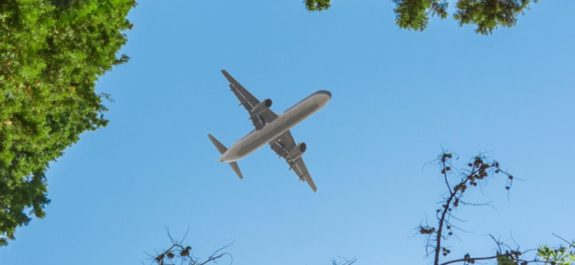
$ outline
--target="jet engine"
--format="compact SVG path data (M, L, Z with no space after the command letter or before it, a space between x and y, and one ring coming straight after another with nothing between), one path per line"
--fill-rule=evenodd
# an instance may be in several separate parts
M307 147L305 143L302 142L297 145L289 151L286 157L287 160L295 160L299 158L305 152Z
M264 110L272 106L272 100L268 98L262 101L255 106L251 109L251 113L258 114L262 112Z

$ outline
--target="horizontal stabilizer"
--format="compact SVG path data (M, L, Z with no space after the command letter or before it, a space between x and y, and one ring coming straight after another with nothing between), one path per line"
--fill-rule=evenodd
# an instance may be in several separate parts
M216 147L221 154L225 153L227 150L227 148L213 136L210 134L208 134L208 136L211 141ZM243 176L237 163L238 162L231 162L229 164L234 172L237 174L240 179L243 179Z
M210 134L208 134L208 136L211 141L216 147L221 154L225 153L227 150L227 148L213 136Z
M233 170L238 176L241 179L243 179L243 176L237 163L238 162L233 162L229 163L229 164Z

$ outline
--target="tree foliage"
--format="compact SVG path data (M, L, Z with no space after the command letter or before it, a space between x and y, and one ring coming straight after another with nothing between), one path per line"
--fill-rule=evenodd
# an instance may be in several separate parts
M537 2L537 0L457 0L455 5L457 10L453 13L453 18L461 25L471 24L476 26L475 32L482 34L489 34L498 27L511 27L515 25L517 21L517 17L525 11L533 3ZM396 24L401 28L416 30L420 31L425 29L431 16L437 16L443 19L448 17L449 0L392 0L395 4ZM315 11L319 11L324 10L330 7L330 0L305 0L305 4L308 10Z
M27 224L33 216L44 217L44 206L48 203L45 173L49 162L62 155L64 149L77 141L81 133L87 130L93 130L106 125L107 121L102 115L106 109L102 102L105 95L95 93L95 81L114 65L127 61L127 56L116 57L117 50L127 41L123 31L131 27L126 18L128 12L135 4L134 0L1 0L0 5L0 246L7 244L8 239L13 239L16 227Z
M329 8L331 0L305 0L305 4L308 10L313 11L321 11Z

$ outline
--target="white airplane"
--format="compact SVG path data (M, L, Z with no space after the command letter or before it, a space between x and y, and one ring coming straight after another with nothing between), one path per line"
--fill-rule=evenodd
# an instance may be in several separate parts
M231 90L236 95L240 102L248 112L256 130L254 130L239 140L228 149L210 134L207 135L222 155L219 161L228 163L239 177L243 178L242 174L237 163L237 161L246 156L265 144L270 144L270 147L281 157L285 158L291 169L293 169L301 181L306 181L313 191L317 191L317 188L309 173L301 156L306 151L306 143L302 143L296 144L289 130L291 128L317 111L325 105L331 98L331 92L324 90L320 90L307 97L288 109L279 116L268 108L272 105L271 99L266 99L261 102L250 93L230 75L224 70L221 71L230 83Z

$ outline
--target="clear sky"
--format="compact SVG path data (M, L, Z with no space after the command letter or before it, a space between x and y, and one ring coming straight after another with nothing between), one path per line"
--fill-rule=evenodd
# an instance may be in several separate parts
M108 103L109 127L84 134L47 172L50 199L46 217L16 231L16 240L0 250L0 265L150 264L148 254L168 246L167 227L174 237L181 237L189 229L187 240L197 255L204 256L230 242L235 264L265 265L326 264L339 256L358 257L358 264L431 264L425 256L423 238L417 235L415 227L426 220L432 224L435 207L446 190L435 166L431 163L443 148L457 153L462 163L480 151L496 159L519 179L508 196L504 189L504 179L493 180L469 198L476 202L491 201L493 206L462 209L457 216L468 221L459 225L467 231L447 243L456 253L491 254L495 249L488 233L525 248L559 243L552 233L575 239L573 202L575 145L575 0L539 1L510 29L499 29L489 36L476 35L471 27L460 27L452 20L432 20L425 32L402 31L395 26L391 0L334 1L331 9L317 14L306 11L301 0L263 0L159 1L141 0L129 16L135 27L127 33L129 41L122 51L132 57L129 63L115 68L99 80L98 91L110 93L115 101ZM329 89L334 96L326 107L292 130L295 140L308 143L304 158L320 190L313 194L267 146L239 162L246 179L240 181L227 165L218 162L219 154L206 136L211 133L228 146L253 129L247 114L230 91L220 69L226 69L260 99L273 98L272 109L279 113L318 89Z

